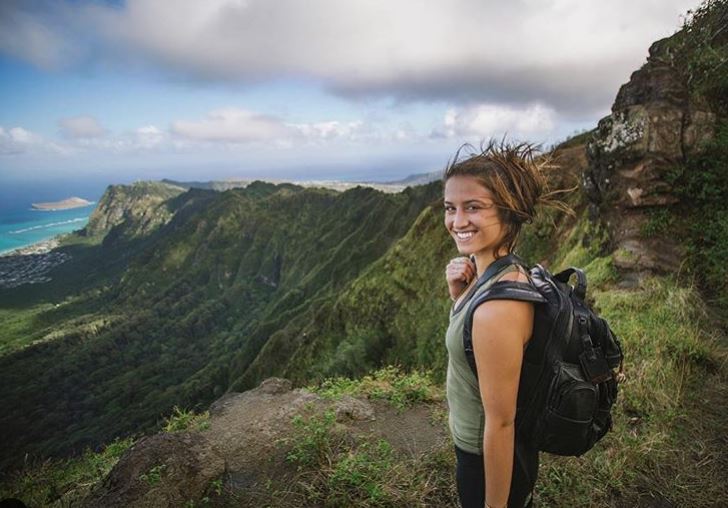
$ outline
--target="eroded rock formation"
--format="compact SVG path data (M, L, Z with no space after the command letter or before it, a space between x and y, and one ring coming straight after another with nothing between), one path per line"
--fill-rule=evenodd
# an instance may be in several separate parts
M687 155L713 136L716 117L705 102L690 94L687 79L674 61L669 38L654 43L650 48L647 63L632 75L629 82L621 87L612 108L612 114L600 121L596 133L588 145L589 168L585 174L583 184L591 205L592 217L599 217L609 229L615 248L615 263L617 267L631 273L654 272L673 272L679 269L684 254L680 239L663 236L645 237L641 231L655 209L668 207L678 201L669 182L669 173L685 160Z

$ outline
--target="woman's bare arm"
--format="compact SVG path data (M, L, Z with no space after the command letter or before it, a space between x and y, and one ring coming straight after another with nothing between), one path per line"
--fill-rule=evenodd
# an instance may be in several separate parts
M524 345L532 334L533 320L533 304L526 302L503 300L489 301L475 309L473 323L473 346L478 372L479 386L485 413L485 427L483 441L487 506L499 507L507 505L512 473L514 449L516 403Z

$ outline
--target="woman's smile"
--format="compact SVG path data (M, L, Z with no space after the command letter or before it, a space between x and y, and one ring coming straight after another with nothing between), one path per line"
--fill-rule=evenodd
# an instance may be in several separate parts
M474 231L469 231L465 232L454 232L457 240L459 240L462 242L466 242L468 241L472 238L475 233Z

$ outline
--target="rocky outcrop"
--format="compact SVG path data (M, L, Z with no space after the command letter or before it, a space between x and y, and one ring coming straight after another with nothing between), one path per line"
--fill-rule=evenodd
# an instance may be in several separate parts
M295 433L293 418L298 415L309 418L330 411L336 416L336 432L354 442L360 438L386 439L397 453L406 457L418 457L448 445L446 426L436 415L443 413L444 403L423 403L400 411L387 403L345 396L335 400L325 399L304 389L292 389L290 381L279 378L268 378L255 389L240 393L227 393L210 406L209 426L205 430L170 433L164 432L140 439L126 452L100 485L83 500L82 506L89 508L102 506L107 508L137 506L155 507L204 506L298 506L279 493L294 484L300 470L286 458L293 445L292 437Z
M690 153L713 136L716 118L705 102L690 93L687 79L673 57L669 38L652 44L647 63L632 75L629 82L621 87L612 108L612 114L600 121L596 133L588 145L589 168L585 173L583 184L591 205L592 217L599 217L609 229L615 248L615 265L627 272L673 272L679 268L684 254L679 238L660 236L645 237L641 232L655 210L669 206L678 202L668 178L669 174Z
M185 190L179 187L159 182L137 182L131 185L112 185L108 187L89 219L87 226L81 231L84 236L105 236L115 227L124 224L127 235L142 235L147 234L170 220L173 214L164 204L168 200L180 195Z

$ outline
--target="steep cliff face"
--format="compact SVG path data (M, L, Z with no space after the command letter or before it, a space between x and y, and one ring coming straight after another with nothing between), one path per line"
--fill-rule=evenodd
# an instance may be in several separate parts
M612 109L612 114L599 122L597 132L588 146L589 168L585 175L584 184L594 212L601 216L609 228L616 248L615 262L619 268L637 271L673 272L678 269L684 254L684 246L680 238L666 236L645 238L641 231L655 209L672 205L680 201L666 175L713 136L716 124L716 113L711 110L710 104L691 93L683 70L676 66L672 57L670 39L655 42L651 47L647 63L632 75L630 81L621 87Z
M130 235L139 234L147 234L170 220L173 214L165 202L185 192L183 188L160 182L137 182L131 185L112 185L108 187L91 216L87 225L82 232L86 236L105 236L116 226L126 224L126 234Z
M650 47L648 60L619 91L609 116L601 120L588 146L589 167L583 183L591 204L591 218L598 218L608 226L615 250L615 264L625 272L640 273L676 272L689 256L689 266L716 278L699 253L716 248L720 240L704 243L702 232L693 227L696 220L701 223L706 219L700 215L720 216L725 207L711 197L728 191L725 164L711 155L711 161L699 160L708 151L720 153L726 149L714 141L728 119L728 70L725 65L728 57L728 2L708 1L691 13L682 30L670 37L656 42ZM714 224L709 227L723 231L713 236L719 239L726 231Z

